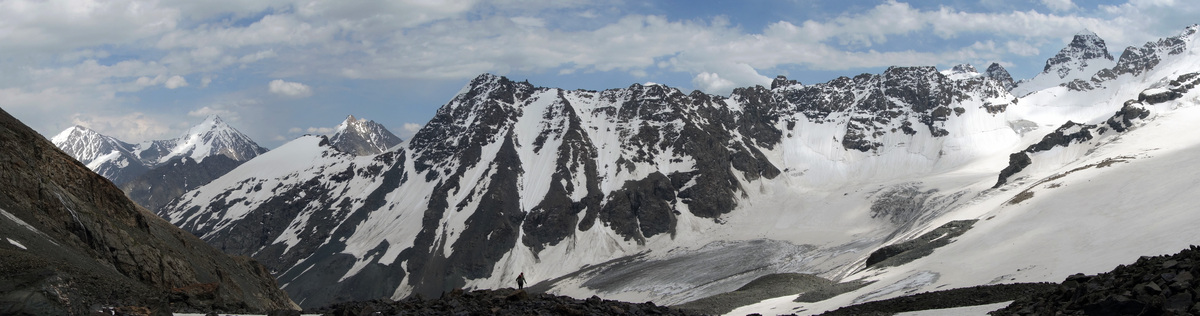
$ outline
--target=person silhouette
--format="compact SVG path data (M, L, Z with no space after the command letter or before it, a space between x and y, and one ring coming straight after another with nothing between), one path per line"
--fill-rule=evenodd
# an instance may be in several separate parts
M519 275L516 279L516 280L518 284L518 288L523 291L523 287L526 281L524 276L523 272L519 274Z

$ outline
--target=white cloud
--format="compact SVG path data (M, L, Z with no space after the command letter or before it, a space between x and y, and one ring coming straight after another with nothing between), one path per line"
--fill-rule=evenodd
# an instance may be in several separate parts
M1048 8L1054 11L1067 11L1072 9L1077 6L1070 0L1041 0L1042 4Z
M297 82L290 82L279 79L269 81L268 87L270 93L293 98L304 98L312 95L312 91L310 87L304 84Z
M181 87L185 87L189 85L185 78L180 76L176 75L166 79L164 86L169 89L175 89Z
M160 117L152 117L141 112L133 112L128 114L118 115L101 115L85 113L75 113L70 118L73 125L85 126L102 134L109 135L128 142L137 142L149 140L167 138L171 129L164 122L168 121Z
M1022 56L1031 56L1036 55L1040 53L1039 49L1035 46L1026 42L1020 41L1009 41L1005 43L1005 48L1010 52L1017 55Z
M407 122L403 124L402 128L397 135L399 137L403 139L410 139L424 126L421 124Z
M43 54L50 53L64 53L76 48L109 45L129 44L139 40L156 36L176 28L180 18L180 12L177 8L161 7L155 2L131 0L98 1L86 0L45 1L23 0L7 0L0 2L0 31L0 43L5 43L6 54L21 53Z
M694 77L692 81L693 86L700 90L712 93L720 91L732 91L732 89L736 87L736 84L732 81L720 78L718 74L706 72L702 72Z
M422 124L410 123L404 123L403 126L403 130L406 132L414 134L420 130L423 126Z

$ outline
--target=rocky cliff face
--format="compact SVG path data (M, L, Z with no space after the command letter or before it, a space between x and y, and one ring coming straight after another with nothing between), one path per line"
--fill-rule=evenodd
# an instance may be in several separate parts
M135 204L109 181L91 171L7 113L0 110L0 216L0 238L8 241L0 243L0 285L0 314L87 314L104 307L118 307L130 312L168 313L173 310L184 311L260 312L297 307L278 287L266 268L250 258L227 256Z

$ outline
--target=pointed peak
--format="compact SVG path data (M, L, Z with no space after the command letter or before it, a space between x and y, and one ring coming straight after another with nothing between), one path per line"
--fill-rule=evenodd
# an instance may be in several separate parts
M80 125L74 125L64 130L55 136L51 138L51 141L56 144L62 143L73 137L77 137L85 135L99 135L99 133Z
M226 122L216 114L211 114L206 117L204 121L194 126L191 130L194 131L209 130L229 126Z
M347 130L351 126L360 126L365 124L368 120L361 118L357 118L353 115L348 115L346 119L336 126L334 134L338 134L343 132Z
M1092 37L1100 37L1095 33L1086 28L1083 29L1083 30L1075 34L1076 37L1084 36L1087 37L1091 36Z

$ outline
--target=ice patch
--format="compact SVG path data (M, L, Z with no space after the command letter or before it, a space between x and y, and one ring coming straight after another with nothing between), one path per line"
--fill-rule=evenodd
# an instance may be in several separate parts
M7 241L11 244L23 250L28 250L26 246L25 246L19 242L9 238L6 238Z

